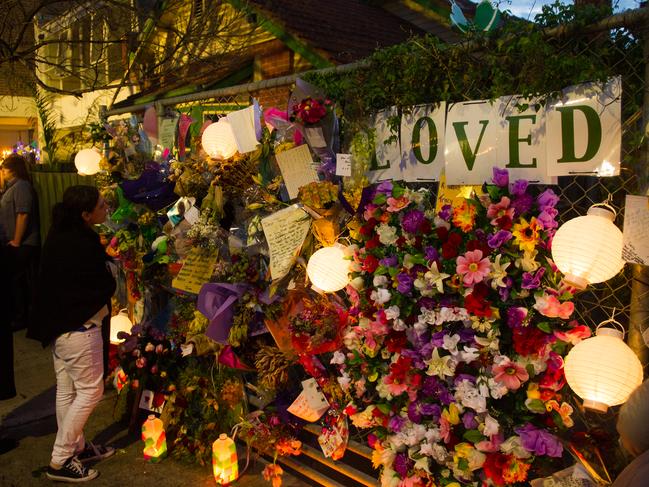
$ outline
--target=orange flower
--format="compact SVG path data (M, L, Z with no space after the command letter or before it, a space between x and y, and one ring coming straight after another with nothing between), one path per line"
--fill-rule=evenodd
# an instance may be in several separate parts
M518 459L514 455L510 455L509 460L506 466L503 470L502 474L503 478L507 484L510 484L519 482L523 482L527 479L527 475L531 465Z
M273 487L281 487L282 481L283 469L279 465L275 464L268 464L263 470L262 474L265 480L270 481Z
M465 199L459 207L454 207L453 212L453 217L452 221L454 225L458 227L464 232L468 232L474 227L476 214L476 208Z

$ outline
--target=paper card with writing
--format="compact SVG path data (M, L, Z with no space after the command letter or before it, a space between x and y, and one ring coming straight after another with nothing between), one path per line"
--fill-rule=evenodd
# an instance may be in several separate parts
M621 130L621 104L622 86L620 77L616 77L604 85L596 83L587 83L564 89L561 99L547 107L547 152L548 174L553 176L570 175L585 175L612 176L619 175L620 168Z
M218 251L207 251L197 248L191 248L184 259L183 264L178 274L172 281L172 286L178 290L194 294L198 294L203 284L210 281L218 255Z
M352 175L352 154L345 154L338 153L336 156L336 176L351 177Z
M438 181L440 173L444 166L444 152L446 103L442 102L439 106L431 105L422 105L414 107L411 112L402 116L401 123L401 160L404 167L402 173L405 180L410 182L423 181Z
M259 109L252 105L244 109L227 114L227 119L231 126L232 130L238 150L241 154L254 151L259 144L257 137L255 121L255 117L259 115Z
M532 100L514 96L500 97L495 104L498 115L499 132L498 136L497 155L499 167L508 169L511 182L523 178L533 184L557 184L557 178L547 174L546 123L546 117L545 110L542 105Z
M308 145L304 144L295 148L277 154L276 157L285 184L290 198L293 199L297 197L299 188L309 183L318 181L318 177L313 165L313 160Z
M448 186L446 182L445 170L441 171L437 195L435 212L438 213L445 205L458 206L462 203L462 200L470 198L474 195L482 195L482 185L468 186Z
M319 420L322 416L330 407L328 402L324 395L320 390L315 379L311 378L302 382L303 390L287 410L296 416L309 422L314 422Z
M623 242L622 257L624 261L631 263L645 265L649 265L649 197L632 195L626 195L624 215Z
M290 270L310 229L311 217L297 205L292 206L281 210L261 220L261 224L268 244L270 256L270 270L272 279L282 279Z
M384 180L397 180L402 179L401 170L401 158L399 141L397 135L391 131L388 122L390 118L398 114L396 107L380 111L375 115L373 123L375 131L375 157L371 162L369 171L367 173L368 180L372 183Z
M497 155L499 129L497 108L487 100L456 103L449 106L447 112L445 149L446 155L446 176L448 185L480 185L486 182L490 182L492 177L492 168L499 163Z
M306 138L310 146L316 149L323 148L327 147L327 143L324 136L323 131L321 127L307 127L303 129Z
M163 401L161 405L157 407L153 406L154 397L155 395L153 391L144 388L141 395L139 404L139 408L142 409L157 413L161 413L163 409L164 405L166 401Z
M159 134L158 140L158 144L164 149L173 149L175 145L176 135L176 131L178 124L179 116L180 115L176 113L173 117L168 117L162 118L159 122L158 134Z
M340 414L333 424L328 427L324 427L322 432L318 438L318 442L321 447L323 454L326 458L330 457L334 460L338 460L343 457L347 447L349 435L349 430L346 417Z

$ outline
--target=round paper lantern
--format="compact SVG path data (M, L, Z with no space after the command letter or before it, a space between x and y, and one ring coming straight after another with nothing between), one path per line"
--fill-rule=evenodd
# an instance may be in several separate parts
M622 246L623 238L622 233L614 223L615 211L607 205L594 205L588 210L587 215L572 219L562 225L557 231L552 242L552 258L559 269L565 276L565 282L579 289L585 289L588 284L600 283L612 278L621 270L624 265L622 258Z
M80 175L94 175L100 171L100 163L102 156L97 150L92 148L90 149L83 149L78 152L75 157L75 166Z
M608 320L599 325L596 336L581 341L570 351L565 360L564 371L567 382L576 394L584 400L584 407L606 413L608 407L622 404L643 380L643 371L641 362L633 351L624 341L624 333L618 330L610 328L600 328L607 322L618 323L612 320Z
M337 245L330 247L324 247L313 253L308 262L307 269L308 276L314 286L318 289L325 292L335 292L345 287L349 281L349 273L350 261L346 259L343 248Z
M117 336L119 332L123 332L130 333L132 328L133 324L129 318L126 310L121 310L117 315L111 317L110 324L110 343L114 344L118 344L122 343L125 339L121 339Z
M163 422L154 415L149 415L147 420L143 423L142 430L142 439L145 444L143 451L144 459L152 463L157 463L165 457L167 452L166 437Z
M213 442L212 449L212 456L213 472L215 480L218 485L226 485L235 481L238 477L238 461L235 442L225 434L220 434L219 438Z
M210 157L218 159L227 159L233 156L237 151L237 146L232 129L228 121L224 117L217 122L210 124L204 131L202 137L202 146L205 151Z

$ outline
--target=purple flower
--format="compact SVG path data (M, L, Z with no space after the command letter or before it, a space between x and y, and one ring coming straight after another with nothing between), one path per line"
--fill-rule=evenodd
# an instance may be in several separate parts
M444 343L444 338L447 334L446 332L442 331L433 334L431 338L431 344L435 347L443 347ZM432 349L431 352L432 354Z
M406 419L398 415L391 416L388 422L388 429L392 430L392 431L397 433L400 432L402 428L406 422Z
M522 281L521 288L531 290L539 288L541 284L541 279L545 272L545 268L541 267L533 274L529 272L524 272L522 277Z
M529 194L525 193L516 197L513 201L511 205L514 209L515 216L519 216L526 213L531 209L533 202L533 197Z
M466 381L472 384L475 384L476 380L475 376L474 376L467 374L457 374L454 378L454 383L457 387L461 382Z
M392 256L386 257L382 259L379 261L379 265L386 267L396 267L398 263L398 259L397 256L393 255Z
M415 209L406 212L402 219L402 226L405 231L413 234L418 232L425 219L424 213L421 210Z
M511 190L512 195L517 196L521 196L525 194L528 186L528 181L521 179L514 181Z
M413 465L414 467L414 461L409 458L406 453L400 453L396 455L393 465L393 469L398 473L401 478L405 478L408 476L408 472Z
M492 235L488 237L487 242L489 247L495 249L499 248L505 243L513 238L512 233L506 230L500 230Z
M385 194L387 196L391 196L393 187L392 182L388 180L381 182L376 188L376 192Z
M537 218L537 220L543 227L546 231L551 230L558 227L558 224L555 219L558 213L558 209L557 211L556 208L548 207L541 212Z
M478 423L475 419L475 413L471 412L472 411L468 411L463 414L462 419L464 426L467 430L470 429L477 429L478 425Z
M400 273L396 276L397 282L397 289L399 293L405 294L409 294L413 287L414 279L408 274L404 273Z
M441 219L448 221L450 218L452 214L452 206L450 205L443 205L442 208L438 214Z
M462 328L457 332L460 337L460 342L463 343L471 343L473 342L475 337L475 333L472 329L468 328Z
M435 308L436 304L434 299L430 297L423 297L421 298L420 298L417 304L419 308L423 309L424 308L431 310Z
M428 261L434 261L438 259L439 257L439 253L436 248L435 248L431 246L427 246L424 251L425 253L425 259Z
M554 208L558 202L559 198L552 189L547 189L541 193L537 198L537 203L541 212L549 208Z
M528 422L525 426L515 429L515 431L521 438L521 445L528 451L536 455L545 455L558 458L562 456L563 450L563 446L557 438L546 430L538 428Z
M438 405L429 404L418 400L418 401L411 402L408 408L408 416L411 421L415 423L420 424L424 416L430 416L440 409Z
M509 175L507 169L500 169L494 166L493 171L493 175L492 180L495 185L501 187L507 187L509 183Z
M432 396L437 398L443 405L448 405L455 401L453 396L437 377L432 376L430 377L426 377L422 386L422 393L428 397Z
M513 279L508 276L503 279L503 281L506 286L504 287L499 287L498 290L500 296L503 301L507 301L509 298L513 284Z
M527 316L528 310L523 307L512 307L507 309L507 325L511 328L515 328L522 325L523 322Z

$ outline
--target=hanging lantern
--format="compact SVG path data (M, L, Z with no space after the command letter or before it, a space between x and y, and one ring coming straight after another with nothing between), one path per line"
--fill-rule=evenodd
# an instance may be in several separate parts
M143 423L142 430L142 440L146 443L143 451L145 460L154 463L161 461L166 455L167 450L166 443L166 437L163 422L154 415L149 415L147 420Z
M100 171L100 162L102 157L100 153L93 148L88 149L83 149L78 152L75 157L75 166L80 175L94 175Z
M343 246L335 245L330 247L323 247L312 254L307 265L307 274L314 287L324 292L332 293L344 288L349 283L349 275L350 261L345 258Z
M210 124L204 131L202 137L202 146L205 151L210 157L218 159L227 159L233 156L237 151L237 147L233 132L230 124L224 117L217 122Z
M235 481L238 477L238 461L235 442L225 434L220 434L219 438L212 444L212 459L213 471L215 480L218 485L225 485Z
M613 328L602 328L606 323L613 323L624 329L617 321L610 319L599 324L595 337L586 339L577 344L569 353L565 359L564 372L568 384L578 396L582 398L584 407L605 413L609 407L621 404L626 401L633 390L643 382L643 370L641 362L633 351L624 341L624 332Z
M117 336L119 332L123 332L130 333L132 328L133 324L129 318L126 309L122 309L118 314L112 317L110 321L110 343L118 345L124 341L124 339L121 339Z
M591 206L586 215L572 219L562 225L557 231L552 241L552 258L559 269L565 276L563 281L579 289L585 289L588 284L603 282L615 276L623 268L622 251L623 234L614 223L616 212L608 204L598 204Z

